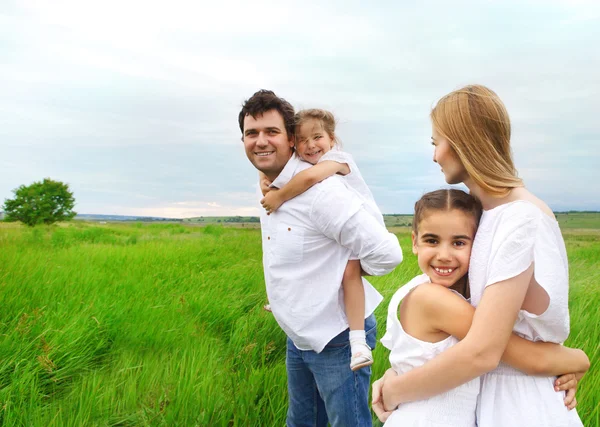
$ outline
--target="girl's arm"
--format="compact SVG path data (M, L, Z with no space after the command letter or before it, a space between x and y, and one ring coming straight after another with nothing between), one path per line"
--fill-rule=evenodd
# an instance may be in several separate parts
M421 400L447 391L471 380L496 368L506 348L512 334L512 330L533 274L533 263L526 270L514 277L491 285L485 289L481 301L474 314L471 327L463 340L425 364L397 377L386 381L383 387L384 407L388 410L408 401Z
M314 185L333 175L338 174L347 175L350 171L348 164L335 162L326 160L315 165L295 175L287 184L277 191L273 189L269 192L265 196L261 201L262 206L270 213L275 211L285 202L301 194Z
M557 376L567 373L584 373L589 369L590 363L586 353L579 349L572 349L555 343L543 342L533 342L512 333L501 359L504 362L520 370L529 375L548 376ZM466 301L443 286L432 284L423 284L412 292L411 301L419 306L422 317L432 328L445 332L462 340L468 333L471 326L475 309Z

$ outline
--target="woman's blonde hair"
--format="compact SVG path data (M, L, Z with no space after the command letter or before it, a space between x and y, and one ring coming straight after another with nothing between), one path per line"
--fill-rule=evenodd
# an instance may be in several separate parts
M439 134L445 137L458 156L471 179L487 193L499 197L506 196L512 188L524 186L513 163L510 145L511 127L508 113L504 105L496 93L483 85L470 85L452 92L441 98L431 112L431 118L433 126Z
M335 133L336 125L336 120L333 114L327 110L317 109L304 109L295 114L295 133L297 133L301 125L310 120L316 120L320 122L324 131L326 132L334 143L339 144L340 142L337 138Z

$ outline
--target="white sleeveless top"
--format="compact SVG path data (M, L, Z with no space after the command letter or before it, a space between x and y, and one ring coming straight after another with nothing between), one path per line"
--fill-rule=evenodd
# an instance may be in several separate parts
M532 341L542 341L562 343L569 335L568 288L568 262L564 242L557 222L532 203L520 200L505 204L484 212L473 245L469 273L471 303L477 308L486 287L519 275L533 263L535 280L550 296L549 306L543 314L535 315L524 310L520 311L513 330L523 337ZM553 388L554 377L533 377L502 363L498 368L483 376L477 411L478 427L526 426L531 427L560 427L583 426L575 410L568 411L563 402L564 393L555 392Z
M475 416L477 399L480 388L480 380L477 378L456 388L428 399L401 404L391 415L385 424L386 427L399 426L415 426L420 427L431 426L474 427L476 423ZM392 368L399 374L405 373L416 367L421 366L458 342L457 338L450 336L441 341L433 343L420 340L405 332L398 318L398 309L401 301L408 293L421 284L430 282L429 276L423 274L414 278L394 294L389 305L387 320L387 330L380 342L391 351L389 358Z

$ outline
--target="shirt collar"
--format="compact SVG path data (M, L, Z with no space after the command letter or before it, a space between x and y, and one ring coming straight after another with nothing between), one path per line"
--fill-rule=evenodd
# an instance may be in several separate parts
M289 160L286 164L281 172L277 177L272 183L269 187L281 188L289 182L296 173L296 170L305 162L300 159L295 152L294 152Z

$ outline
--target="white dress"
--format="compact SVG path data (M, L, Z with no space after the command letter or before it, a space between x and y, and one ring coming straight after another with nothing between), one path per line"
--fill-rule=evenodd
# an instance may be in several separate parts
M480 380L477 378L456 388L428 399L401 404L390 416L384 425L388 427L401 426L432 427L450 426L455 427L473 427L477 424L475 418L477 399L480 388ZM424 364L457 343L458 339L452 336L438 342L433 343L420 340L405 332L398 318L398 308L401 301L410 291L421 284L430 282L429 276L423 274L416 277L397 291L392 298L388 309L387 330L380 342L391 351L389 358L392 368L399 374L405 373Z
M568 288L568 262L564 242L557 222L528 201L514 201L484 212L473 245L469 271L471 302L477 308L486 287L518 275L534 263L534 277L538 284L548 293L550 300L548 309L539 316L524 310L520 311L513 330L521 336L532 341L541 341L562 343L569 335ZM537 427L562 427L583 426L575 410L568 411L563 402L564 392L555 392L553 386L556 377L541 377L529 376L501 362L499 367L482 377L481 390L477 408L478 427Z

